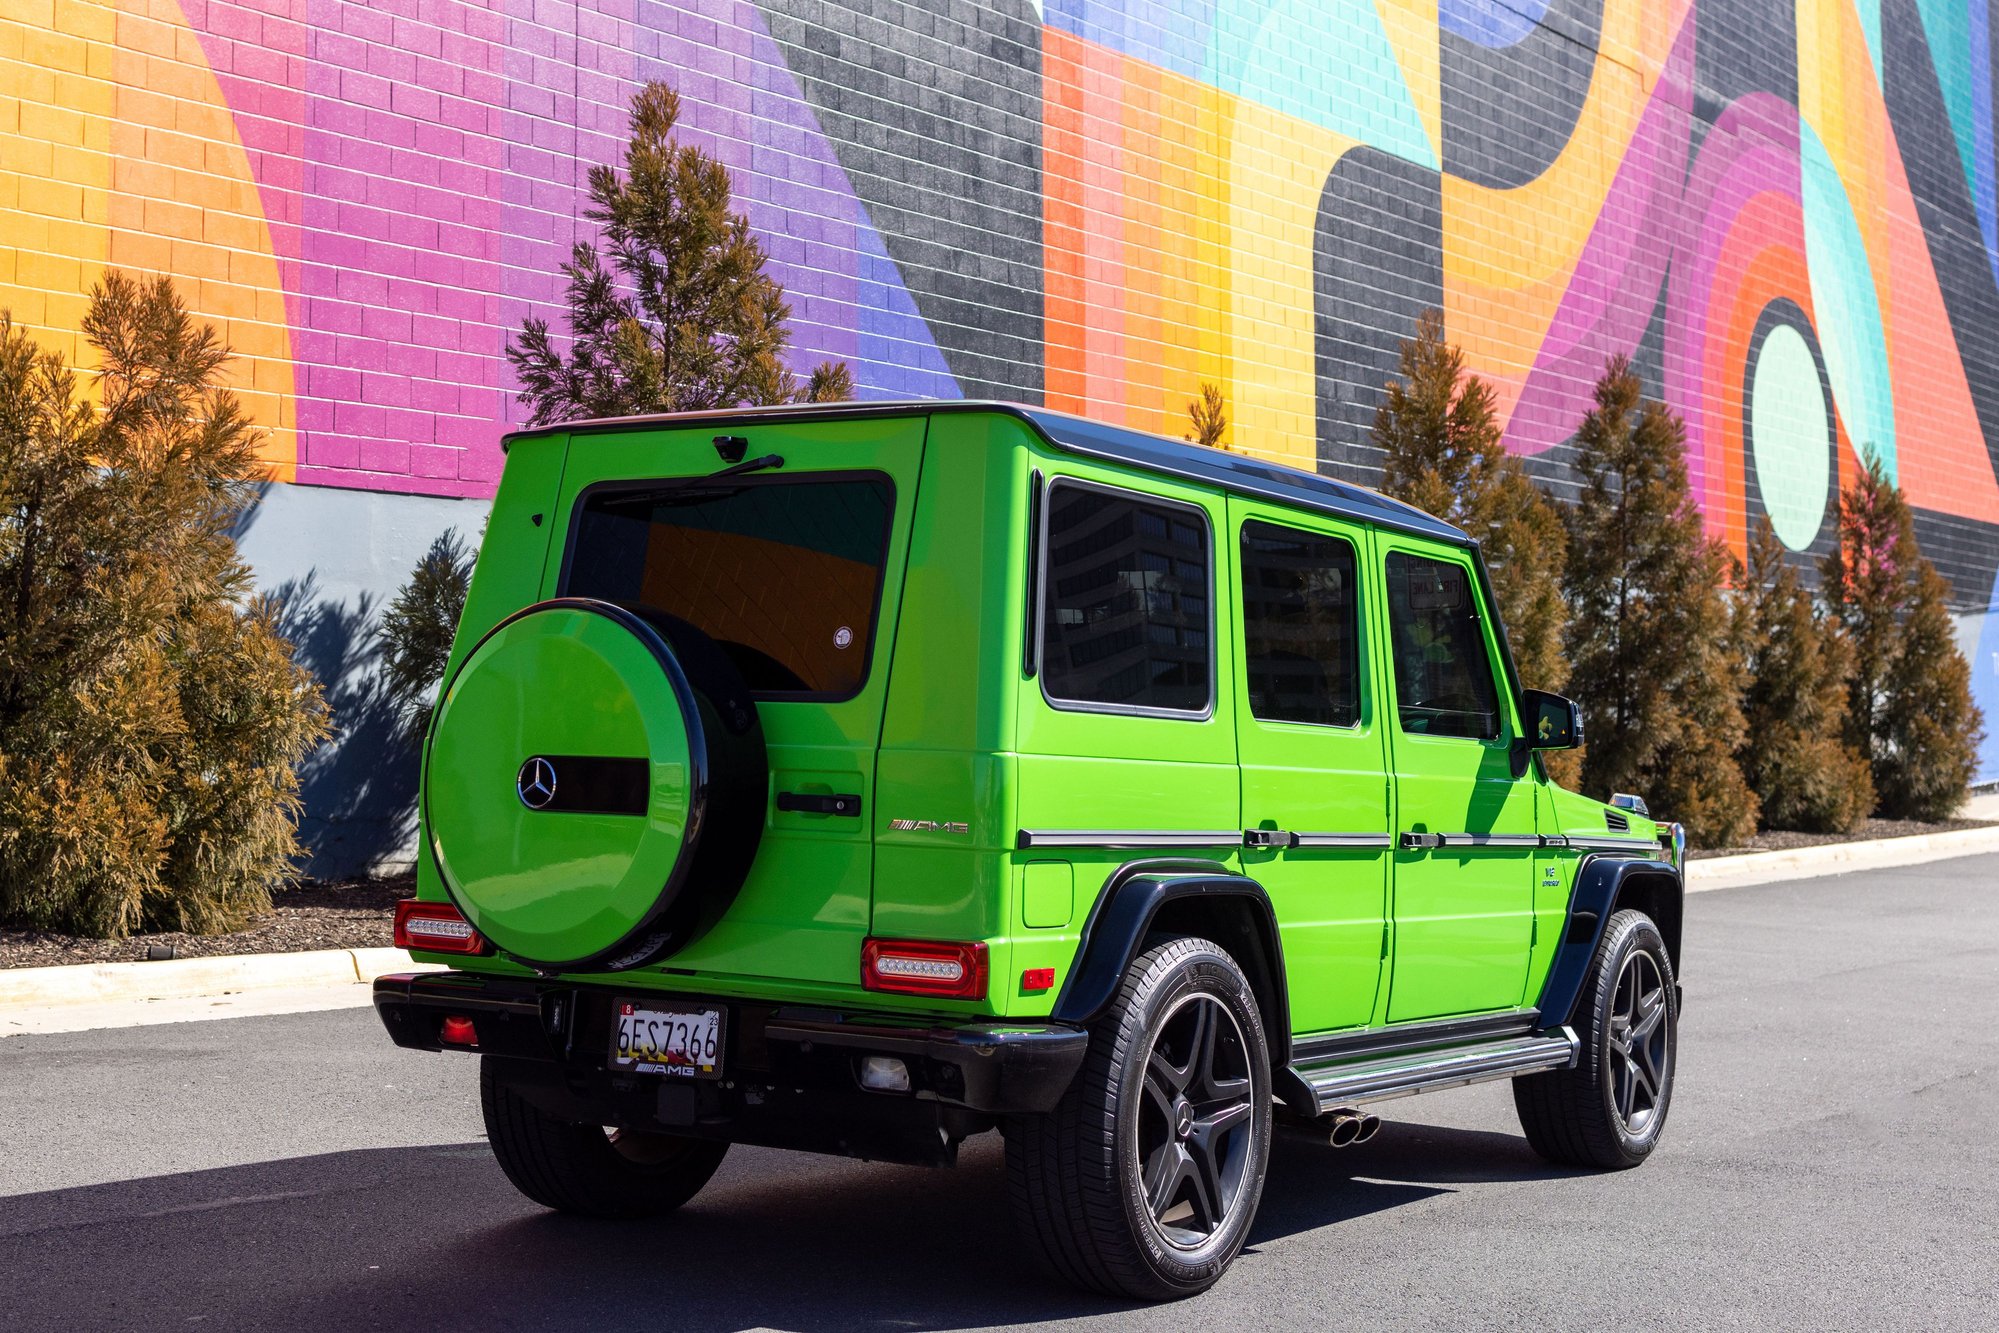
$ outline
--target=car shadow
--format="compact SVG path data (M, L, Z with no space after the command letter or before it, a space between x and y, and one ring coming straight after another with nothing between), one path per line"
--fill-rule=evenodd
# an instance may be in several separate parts
M1010 1229L1001 1145L994 1136L970 1144L955 1172L881 1166L767 1151L738 1150L695 1202L666 1220L616 1224L544 1213L513 1192L482 1143L355 1151L0 1198L0 1265L23 1327L166 1328L670 1329L692 1333L765 1327L793 1330L948 1328L1045 1321L1128 1308L1041 1278ZM1552 1175L1512 1136L1415 1125L1388 1125L1373 1142L1340 1151L1299 1130L1278 1135L1251 1248L1449 1192L1453 1184Z

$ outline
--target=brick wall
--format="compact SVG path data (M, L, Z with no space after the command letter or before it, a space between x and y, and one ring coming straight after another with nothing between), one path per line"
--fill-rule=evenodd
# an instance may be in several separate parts
M1495 390L1513 447L1560 493L1566 445L1605 357L1626 353L1687 423L1692 472L1712 529L1736 542L1765 513L1801 558L1824 548L1836 483L1870 455L1887 461L1919 510L1922 535L1967 611L1991 604L1999 561L1999 233L1989 0L943 0L0 0L0 307L71 352L84 294L106 265L171 273L243 355L236 369L279 476L306 484L475 497L491 494L512 406L502 347L526 313L554 306L589 164L614 157L636 83L668 78L687 100L687 135L723 158L795 304L798 360L848 359L868 396L1017 396L1176 434L1202 380L1229 394L1238 448L1367 480L1376 467L1366 430L1399 341L1432 305Z

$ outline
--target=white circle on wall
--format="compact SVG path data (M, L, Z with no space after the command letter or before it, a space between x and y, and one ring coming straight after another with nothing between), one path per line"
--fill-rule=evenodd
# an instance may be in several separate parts
M1752 376L1750 393L1751 453L1760 497L1779 540L1792 551L1805 550L1819 533L1831 492L1830 420L1816 360L1798 329L1781 323L1771 328L1761 344Z
M833 640L836 647L842 649L850 647L854 637L851 629L846 626L841 626L836 630Z

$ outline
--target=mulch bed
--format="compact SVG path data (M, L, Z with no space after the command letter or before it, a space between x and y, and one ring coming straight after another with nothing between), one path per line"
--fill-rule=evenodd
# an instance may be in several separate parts
M1778 831L1761 833L1741 845L1715 849L1689 849L1689 860L1754 852L1786 850L1825 844L1928 834L1991 826L1991 820L1955 819L1938 822L1907 820L1867 819L1851 834L1818 834Z
M178 958L390 946L394 903L414 893L413 877L325 882L307 881L274 893L274 908L241 932L210 937L173 932L133 936L121 941L96 940L52 932L0 929L0 969L104 962L146 960L150 946L171 946Z

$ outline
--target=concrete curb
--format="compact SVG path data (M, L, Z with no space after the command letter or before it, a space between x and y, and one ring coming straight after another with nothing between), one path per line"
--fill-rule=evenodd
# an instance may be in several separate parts
M358 1006L369 1003L368 983L387 971L434 970L392 947L12 969L0 969L0 1037L12 1031L60 1031L119 1024L130 1013L137 1022L183 1021L187 1018ZM1999 852L1999 826L1694 860L1686 869L1687 892L1701 892ZM239 996L240 1003L207 1005L218 1012L204 1013L197 1005Z
M1685 875L1687 892L1740 887L1861 870L1894 867L1999 851L1999 826L1864 841L1826 844L1786 850L1689 860Z
M385 972L428 968L413 963L406 952L392 948L368 948L179 959L156 962L120 962L0 970L0 1012L21 1008L205 998L258 990L361 986Z

